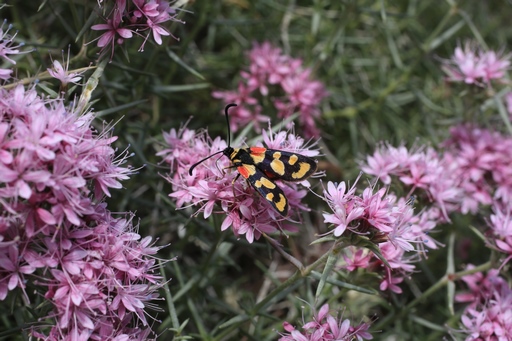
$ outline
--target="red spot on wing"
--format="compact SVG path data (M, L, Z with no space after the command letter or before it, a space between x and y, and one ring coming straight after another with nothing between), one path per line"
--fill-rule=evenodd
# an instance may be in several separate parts
M275 173L270 172L265 170L265 171L262 172L267 176L265 177L269 177L268 178L273 180L275 179L278 179L279 177L279 175Z
M263 147L250 147L251 154L252 153L257 154L261 154L265 153L265 152L267 149Z
M240 174L246 179L250 176L248 175L250 175L248 170L243 166L238 166L237 169Z

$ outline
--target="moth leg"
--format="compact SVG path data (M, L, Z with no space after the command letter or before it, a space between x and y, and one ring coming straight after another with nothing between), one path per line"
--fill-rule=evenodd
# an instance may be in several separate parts
M235 186L235 182L239 179L240 175L240 173L238 173L236 177L232 180L232 188L233 196L235 199L236 200ZM228 168L233 168L233 166L229 167L225 167Z

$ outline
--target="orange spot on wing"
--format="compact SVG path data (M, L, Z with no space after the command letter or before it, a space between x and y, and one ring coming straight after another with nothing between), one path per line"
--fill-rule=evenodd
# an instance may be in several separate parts
M261 147L250 147L250 150L252 153L259 154L265 153L266 149L267 148Z
M246 179L250 176L250 174L248 170L248 169L243 166L238 166L240 167L237 167L238 172Z

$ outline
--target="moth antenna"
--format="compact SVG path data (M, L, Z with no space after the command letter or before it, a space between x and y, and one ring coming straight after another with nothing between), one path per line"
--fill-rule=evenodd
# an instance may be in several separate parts
M230 143L231 137L230 127L228 115L228 110L229 108L237 106L237 104L233 103L226 105L225 110L225 115L227 124L228 138L228 147L230 147ZM208 156L196 163L191 166L189 170L189 175L192 175L193 169L197 166L203 162L216 155L225 152L223 151L219 151L215 153Z
M203 162L216 155L225 152L222 150L210 155L205 158L204 158L198 162L192 165L189 170L189 175L192 175L192 172L194 168Z
M228 116L228 110L229 108L237 106L237 104L233 103L226 105L225 110L225 115L227 124L228 134L228 147L230 147L231 134L230 129L230 124Z

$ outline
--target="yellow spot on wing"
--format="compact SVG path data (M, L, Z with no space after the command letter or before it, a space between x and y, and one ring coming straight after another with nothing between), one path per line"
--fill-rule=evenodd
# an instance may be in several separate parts
M271 167L273 171L282 176L285 172L285 168L284 164L281 160L277 159L274 159L270 164Z
M259 188L262 186L263 186L269 189L274 189L276 186L273 182L266 178L262 177L261 179L255 181L254 186L258 188Z
M265 155L263 154L251 154L251 157L256 164L259 163L263 162L264 158L265 160Z
M285 197L281 192L279 195L280 200L276 202L275 200L274 203L279 212L284 212L287 205L287 201Z
M289 164L293 166L297 161L298 160L298 156L294 154L292 155L291 155L288 161Z
M273 201L274 195L274 194L270 192L268 193L267 194L265 198L269 201Z
M299 163L299 170L296 170L298 171L292 173L292 178L297 179L299 179L304 178L307 173L311 168L310 164L304 162L300 162L302 163Z

